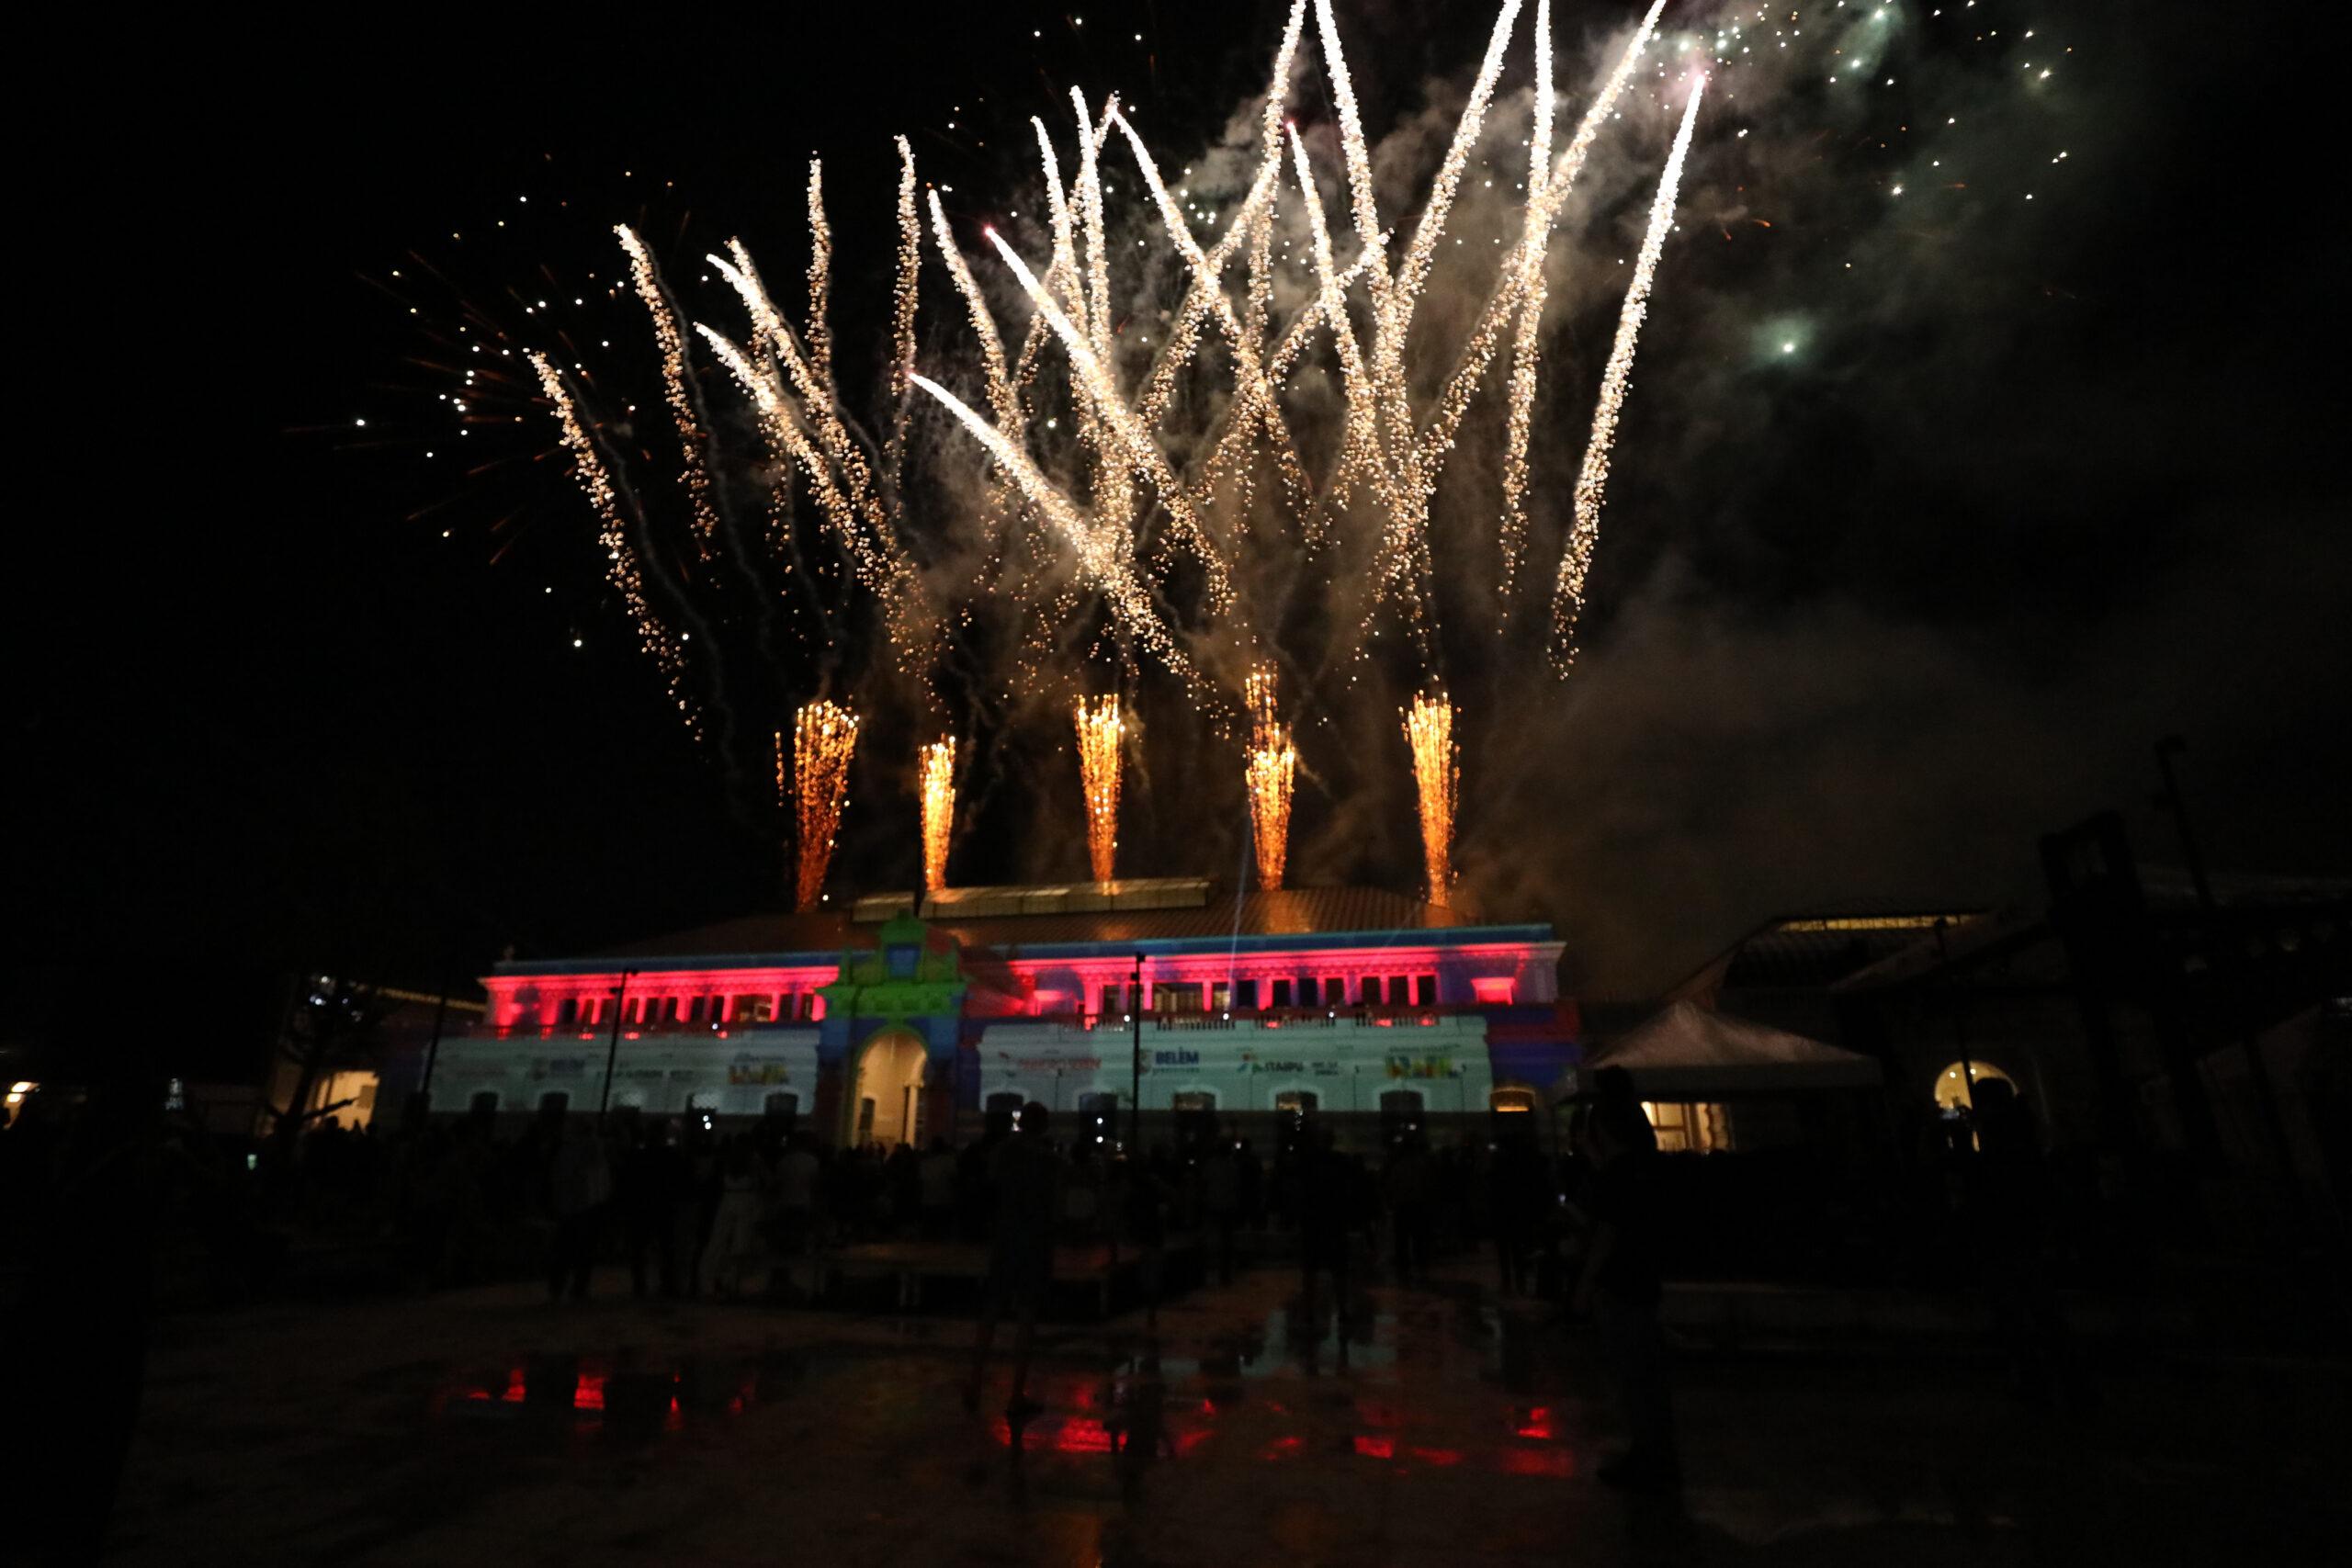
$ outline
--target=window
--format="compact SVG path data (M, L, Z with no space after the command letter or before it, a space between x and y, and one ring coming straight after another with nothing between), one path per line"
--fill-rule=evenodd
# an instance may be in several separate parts
M1271 983L1272 996L1271 1006L1277 1009L1286 1008L1292 1006L1293 984L1289 978L1275 978Z
M1727 1119L1722 1104L1700 1103L1643 1102L1643 1109L1654 1130L1660 1152L1712 1152L1727 1150L1732 1146Z
M1208 1010L1221 1014L1230 1010L1232 1003L1230 985L1227 981L1211 984L1209 990Z
M705 1021L708 1014L709 1004L712 998L707 995L696 995L691 998L689 1005L688 1019L690 1022L699 1023Z
M1392 976L1388 980L1386 994L1388 1006L1401 1008L1409 1005L1410 998L1408 976Z
M571 1025L579 1021L580 1004L578 999L567 998L559 1006L557 1021L560 1025Z
M1437 1003L1436 976L1432 975L1424 975L1414 977L1414 1005L1422 1008L1434 1007Z
M1489 1098L1490 1110L1496 1112L1514 1115L1532 1113L1536 1107L1533 1091L1522 1089L1499 1089L1492 1091Z
M1256 1010L1258 1007L1259 983L1256 979L1243 979L1235 983L1232 1006L1244 1010Z
M568 1113L570 1095L563 1091L547 1091L540 1096L538 1105L540 1114L549 1116L560 1116Z
M1275 1095L1275 1109L1277 1112L1296 1116L1315 1112L1319 1107L1319 1098L1314 1090L1285 1090Z
M674 1024L679 1021L680 1012L680 998L673 996L662 998L660 1008L659 1021L663 1024Z
M1180 1113L1199 1112L1214 1112L1216 1108L1216 1095L1211 1090L1187 1090L1174 1093L1171 1097L1171 1109Z
M1383 998L1383 981L1379 976L1364 976L1362 980L1361 990L1361 1001L1364 1006L1374 1007L1381 1005Z
M1346 999L1345 992L1346 985L1344 977L1337 976L1325 977L1323 987L1326 1006L1336 1007L1345 1005Z
M780 1118L789 1121L797 1116L798 1106L798 1096L795 1092L784 1091L766 1094L764 1101L764 1111L768 1116Z
M469 1111L477 1116L495 1115L499 1108L500 1097L496 1090L483 1090L473 1093L469 1102Z

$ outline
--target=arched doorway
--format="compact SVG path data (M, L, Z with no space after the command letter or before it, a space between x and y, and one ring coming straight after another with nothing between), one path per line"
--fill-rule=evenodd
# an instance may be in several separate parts
M872 1140L889 1149L900 1143L918 1144L922 1134L922 1100L927 1055L922 1041L910 1030L893 1027L876 1033L860 1049L853 1094L848 1108L851 1119L848 1141L859 1145Z

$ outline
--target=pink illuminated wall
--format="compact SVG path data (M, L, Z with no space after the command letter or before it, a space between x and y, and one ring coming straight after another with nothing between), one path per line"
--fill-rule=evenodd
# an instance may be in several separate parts
M1143 964L1143 1009L1160 1011L1167 987L1188 987L1183 1011L1366 1005L1369 982L1381 1008L1548 1006L1557 1001L1556 971L1560 943L1532 942L1378 947L1318 945L1309 939L1284 950L1152 955ZM812 1023L823 1015L819 988L836 979L837 964L827 964L641 972L628 980L622 1022L632 1031L720 1033L761 1023ZM975 1018L1046 1017L1123 1011L1134 974L1132 958L1107 946L1099 957L1025 957L1017 949L991 957L992 984L974 977L964 1010ZM618 973L487 976L487 1023L498 1031L593 1034L609 1027Z

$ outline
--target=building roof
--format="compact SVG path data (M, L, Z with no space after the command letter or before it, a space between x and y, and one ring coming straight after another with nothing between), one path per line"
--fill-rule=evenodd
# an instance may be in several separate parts
M1607 1066L1630 1070L1638 1094L1656 1099L1702 1099L1739 1094L1871 1087L1882 1081L1880 1066L1871 1058L1787 1032L1679 1000L1624 1035L1593 1050L1578 1071L1579 1088L1589 1088L1593 1074Z
M1919 910L1916 906L1881 909L1867 905L1776 917L1760 924L1668 993L1668 1000L1692 1000L1710 1007L1724 989L1791 988L1821 989L1901 950L1933 941L1939 920L1953 931L1981 917L1982 909Z
M1211 886L1200 902L1179 908L1069 909L929 921L933 933L947 933L966 947L1001 950L1302 937L1379 936L1482 929L1462 911L1381 889L1356 887L1304 888L1243 892ZM620 946L589 956L616 959L688 958L832 953L875 945L875 925L830 909L817 912L754 914Z

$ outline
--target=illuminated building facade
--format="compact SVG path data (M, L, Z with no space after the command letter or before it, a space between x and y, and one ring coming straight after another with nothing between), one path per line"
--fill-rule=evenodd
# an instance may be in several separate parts
M490 1004L474 1032L443 1041L431 1086L436 1111L531 1115L550 1105L594 1111L608 1101L649 1114L740 1122L784 1112L829 1141L919 1141L939 1132L968 1136L991 1113L1034 1100L1057 1109L1078 1134L1123 1132L1137 1083L1146 1138L1209 1126L1269 1135L1306 1111L1359 1144L1401 1123L1474 1125L1545 1106L1577 1062L1577 1013L1556 992L1560 945L1547 924L1476 924L1458 911L1365 888L1238 891L1188 878L878 895L837 913L755 916L579 960L503 962L483 982Z

